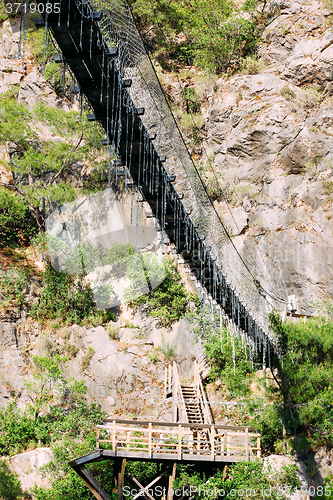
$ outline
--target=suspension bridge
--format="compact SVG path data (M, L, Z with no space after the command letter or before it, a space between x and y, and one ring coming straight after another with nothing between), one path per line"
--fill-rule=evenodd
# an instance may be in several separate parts
M140 199L149 203L156 225L165 240L172 244L192 273L201 293L234 329L238 333L244 335L253 354L261 353L267 359L275 348L274 335L270 332L268 317L276 303L267 297L264 288L245 264L218 215L192 160L172 113L136 26L129 6L125 0L61 0L59 9L59 2L42 0L44 7L42 17L34 20L36 26L51 32L60 52L53 56L55 62L68 65L74 75L80 92L85 95L93 111L87 115L88 121L99 121L107 134L103 141L117 178L123 178L126 191L138 193ZM231 429L213 424L207 417L202 421L166 424L154 422L136 422L118 421L106 422L98 432L98 450L89 456L74 460L71 464L98 499L108 500L108 496L84 466L89 463L107 459L114 459L115 481L118 486L118 499L122 497L126 459L147 460L175 463L180 460L192 463L198 461L227 463L252 456L250 449L260 452L260 448L250 444L250 433L248 428ZM240 433L243 444L237 443L238 450L231 452L229 439L233 432ZM111 449L99 449L102 436ZM196 399L189 388L187 400ZM187 407L182 406L184 413L192 407L189 401ZM141 484L143 497L150 498ZM156 481L166 475L165 471L159 474ZM174 470L168 483L172 485ZM196 402L191 411L196 413ZM181 390L178 399L185 395Z
M259 351L267 358L274 347L274 338L269 328L268 315L276 304L267 298L264 288L247 267L235 247L223 223L218 215L192 160L172 113L136 26L129 6L125 0L62 0L61 4L54 2L41 2L45 7L43 17L34 20L36 26L50 30L60 50L59 54L54 54L54 61L68 65L74 75L81 93L85 95L93 111L87 115L88 121L99 121L107 134L102 143L107 147L108 158L117 158L111 161L116 173L116 178L123 176L126 191L137 192L141 199L149 203L151 210L150 216L154 218L163 238L175 246L176 252L181 255L201 291L202 296L230 322L238 333L243 332L256 355Z

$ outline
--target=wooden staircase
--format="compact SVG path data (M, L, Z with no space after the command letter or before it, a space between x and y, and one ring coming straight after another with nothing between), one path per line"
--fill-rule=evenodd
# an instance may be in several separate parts
M201 424L205 423L197 395L197 390L195 386L187 384L185 385L181 385L181 389L185 405L188 422L189 423L197 424Z
M165 373L164 398L172 396L172 406L173 422L178 422L198 424L207 424L211 425L213 421L212 415L209 403L202 384L202 380L207 377L210 367L209 361L205 355L201 355L194 361L194 380L192 384L181 384L178 372L177 364L175 362L165 368Z

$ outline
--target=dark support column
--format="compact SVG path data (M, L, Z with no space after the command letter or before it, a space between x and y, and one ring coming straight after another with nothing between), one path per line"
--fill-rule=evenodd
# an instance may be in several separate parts
M117 494L118 480L119 464L120 460L115 458L113 464L113 473L114 485L113 494Z
M123 495L124 479L126 463L126 459L122 459L121 464L118 471L117 490L117 500L123 500Z
M84 465L80 465L79 467L75 467L74 469L84 482L90 490L97 500L110 500L110 498L107 494L92 475L86 468Z

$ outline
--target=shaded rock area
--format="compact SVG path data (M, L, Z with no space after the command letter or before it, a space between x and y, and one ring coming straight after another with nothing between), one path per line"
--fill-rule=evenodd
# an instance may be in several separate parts
M217 208L245 261L270 294L283 300L278 301L280 311L284 309L288 295L296 294L299 313L311 315L314 311L313 302L331 299L333 292L332 281L333 275L330 245L333 234L332 210L333 174L332 100L331 95L333 56L333 30L328 12L320 3L304 1L298 2L284 2L280 13L265 30L259 52L266 65L260 74L235 76L226 80L221 78L217 83L218 90L210 100L210 106L206 114L206 150L214 154L214 170L221 174L219 182L224 195L215 202Z

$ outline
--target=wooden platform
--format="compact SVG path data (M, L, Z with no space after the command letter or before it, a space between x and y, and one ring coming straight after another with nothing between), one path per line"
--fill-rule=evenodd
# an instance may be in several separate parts
M105 424L97 427L97 448L105 458L119 457L134 460L185 462L198 462L202 461L231 463L243 460L254 460L261 457L260 434L251 432L251 428L247 427L225 426L221 425L168 423L149 421L115 420L105 420Z

